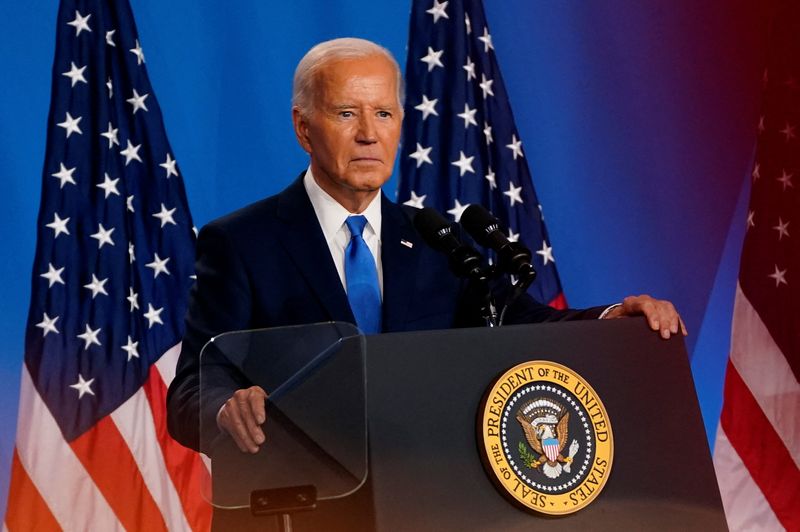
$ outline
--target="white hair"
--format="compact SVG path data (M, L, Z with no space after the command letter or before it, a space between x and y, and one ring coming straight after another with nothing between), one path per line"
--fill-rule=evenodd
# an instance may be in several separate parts
M313 112L316 77L319 71L328 63L340 60L357 59L378 55L386 57L393 66L396 73L397 97L398 105L402 111L404 100L404 84L400 69L395 59L387 49L373 42L358 38L339 38L319 43L311 48L301 60L296 68L293 80L292 105L300 111L301 115L308 116Z

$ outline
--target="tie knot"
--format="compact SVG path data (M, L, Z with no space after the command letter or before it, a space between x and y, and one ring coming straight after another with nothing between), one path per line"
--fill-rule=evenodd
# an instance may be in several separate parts
M346 220L346 225L347 225L352 237L361 236L364 228L367 222L366 216L360 215L356 215L354 216L349 216Z

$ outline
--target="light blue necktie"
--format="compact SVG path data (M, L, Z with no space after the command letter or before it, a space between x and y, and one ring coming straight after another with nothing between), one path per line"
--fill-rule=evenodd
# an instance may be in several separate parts
M349 302L358 327L366 334L377 333L381 331L381 296L376 266L374 258L361 234L368 220L362 215L347 217L346 222L351 234L351 239L345 250L345 277Z

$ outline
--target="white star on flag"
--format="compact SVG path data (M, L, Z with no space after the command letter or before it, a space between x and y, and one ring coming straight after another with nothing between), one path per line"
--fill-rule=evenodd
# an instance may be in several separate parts
M50 288L56 283L62 284L66 284L65 283L61 276L65 269L65 267L63 267L56 269L52 263L48 263L48 271L45 273L39 275L48 280L48 288Z
M90 14L83 17L77 9L75 12L75 19L66 24L75 27L76 32L75 35L77 38L83 30L90 32L92 31L88 24L88 20L92 15Z
M115 245L111 236L115 228L111 227L113 228L106 230L101 222L97 225L99 226L98 231L90 236L98 241L98 249L100 249L106 244Z
M519 233L514 233L512 229L510 228L509 227L509 231L508 240L511 242L518 242L519 240Z
M432 148L431 147L425 148L419 143L416 143L416 151L409 154L409 157L416 160L416 164L418 168L424 163L432 164L432 160L430 159L429 154Z
M537 250L536 253L542 256L543 260L543 264L546 265L550 262L555 262L552 252L552 247L547 245L547 241L543 241L543 245L541 250Z
M460 155L459 160L451 162L451 165L458 167L460 172L460 176L463 176L467 172L475 173L472 164L475 156L466 157L463 151L459 151Z
M105 198L106 200L110 194L120 195L117 189L117 184L120 180L119 178L111 179L108 173L104 173L104 179L103 183L97 184L96 187L103 189Z
M754 182L760 178L760 164L756 163L753 170L752 174L752 178L753 182Z
M777 230L779 234L779 241L784 236L790 237L787 227L788 229L789 222L783 222L780 216L778 220L778 225L773 227L773 229Z
M468 55L466 64L462 67L467 73L467 81L472 79L476 79L475 64Z
M108 90L108 96L110 100L113 96L113 84L112 80L109 76L107 80L106 86Z
M469 128L470 125L478 126L475 116L477 112L477 108L475 109L470 109L469 105L465 102L464 108L464 112L457 115L464 120L464 124L465 128Z
M150 94L139 95L135 87L133 90L132 97L126 100L129 103L133 106L132 114L136 114L139 109L143 109L146 113L149 109L146 107L145 100Z
M788 142L796 137L795 132L795 126L790 124L787 121L784 129L780 130L780 133L784 134L786 143Z
M71 82L71 86L74 87L76 83L81 82L87 85L87 81L84 76L83 73L87 67L85 66L78 68L74 62L71 62L71 67L69 71L62 74L64 76L70 78Z
M133 357L138 358L139 356L137 347L139 342L133 342L131 337L129 334L127 337L127 344L120 347L127 352L128 356L127 360L130 361Z
M119 146L118 133L118 128L113 128L111 123L109 120L108 124L108 128L106 132L99 134L103 137L108 138L108 148L111 149L115 144Z
M490 145L493 141L492 132L492 127L487 123L489 122L484 122L484 127L483 131L486 141L486 146Z
M491 36L488 31L488 27L484 27L484 31L482 36L477 38L484 43L484 50L487 54L490 49L494 49Z
M91 384L96 380L93 378L86 381L80 373L78 376L79 379L77 383L70 385L70 387L77 390L79 394L79 399L83 397L87 393L93 396L95 395L91 388Z
M172 174L178 178L178 173L176 167L177 160L172 159L171 154L167 153L166 157L166 161L158 165L165 169L167 173L166 176L168 180Z
M139 309L138 298L138 293L134 292L133 288L131 286L129 289L129 296L125 299L127 299L130 305L130 310L132 313L134 309Z
M427 195L424 194L420 196L413 191L411 191L411 198L402 204L409 206L421 209L425 206L423 203Z
M83 134L78 124L81 121L82 117L73 118L69 112L66 112L66 116L64 122L58 123L57 125L65 129L67 138L69 138L72 133Z
M57 172L50 175L57 178L60 180L60 188L64 189L63 188L66 183L76 184L76 183L72 175L76 169L75 167L68 169L65 167L63 163L60 163L60 170Z
M45 311L42 321L35 325L40 328L41 328L43 333L43 337L46 337L48 333L53 332L59 335L59 332L55 325L56 322L59 318L59 316L55 316L54 318L50 318Z
M138 154L141 144L137 145L133 145L128 139L126 149L120 151L120 154L125 156L126 160L125 163L126 167L133 159L139 162L142 162L142 160Z
M433 6L425 12L432 15L434 24L436 24L440 18L450 19L445 10L449 2L445 1L440 3L438 0L434 0Z
M512 150L513 158L515 161L519 155L519 157L524 157L521 147L522 142L516 138L516 134L512 134L512 142L505 146Z
M470 204L461 205L458 199L455 199L453 208L446 212L454 216L455 222L459 222L461 217L466 209Z
M488 166L488 171L485 176L485 179L489 182L491 190L497 188L496 177L494 172L491 167L492 166Z
M168 223L173 225L177 225L173 218L173 215L177 208L173 208L168 210L162 202L161 205L161 210L157 213L155 213L151 216L158 218L161 223L161 229Z
M98 338L98 336L101 331L100 327L94 330L87 323L85 326L85 332L76 336L85 341L85 350L89 348L93 344L100 346L102 345Z
M154 255L154 260L150 263L146 264L146 266L154 270L154 278L157 278L160 273L164 273L170 276L170 273L166 266L167 262L171 259L168 257L162 260L159 256L157 252Z
M485 74L481 73L481 82L478 86L481 88L484 101L487 97L487 95L494 96L492 89L492 85L494 81L486 78Z
M92 281L83 287L92 291L92 300L99 294L108 295L108 294L104 287L105 284L108 280L108 278L100 280L92 273Z
M782 172L782 176L776 179L783 185L784 192L788 188L793 188L792 177L793 179L793 173L787 173L785 169Z
M134 195L128 195L126 199L126 207L128 211L132 213L135 212L133 205Z
M144 317L148 320L148 328L152 328L153 325L157 323L163 325L160 315L163 311L163 307L156 309L148 302L148 312L144 313Z
M427 55L423 56L420 60L428 65L428 71L432 71L436 67L444 67L441 61L441 57L443 53L443 50L438 51L434 51L431 47L428 47Z
M522 187L515 187L513 183L509 181L509 189L502 193L510 198L510 206L513 207L517 202L522 204L523 202L521 197Z
M129 259L129 263L131 264L136 261L135 260L135 247L133 243L129 241L128 249Z
M435 107L438 101L438 99L429 100L426 95L423 95L422 98L423 99L422 103L413 108L422 112L423 120L427 119L429 115L434 114L432 115L438 116L438 112L436 111Z
M780 284L789 284L786 280L785 276L788 270L786 269L780 270L776 264L774 273L767 276L775 280L776 284L776 288L780 286Z
M116 47L116 45L114 41L113 40L113 36L116 31L117 30L110 30L106 32L105 37L105 41L109 46Z
M132 53L137 56L137 65L140 65L145 62L145 59L143 51L139 43L138 39L136 39L135 42L136 45L135 48L128 50Z
M70 234L68 229L66 225L70 219L70 216L63 219L60 218L57 212L54 214L54 218L53 222L45 225L54 230L54 239L58 237L61 233L68 235Z

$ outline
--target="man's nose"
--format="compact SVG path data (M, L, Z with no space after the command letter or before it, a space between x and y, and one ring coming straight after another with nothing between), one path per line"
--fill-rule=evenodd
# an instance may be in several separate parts
M359 121L359 125L356 138L356 142L370 144L376 142L377 140L375 124L375 117L367 113L360 115Z

